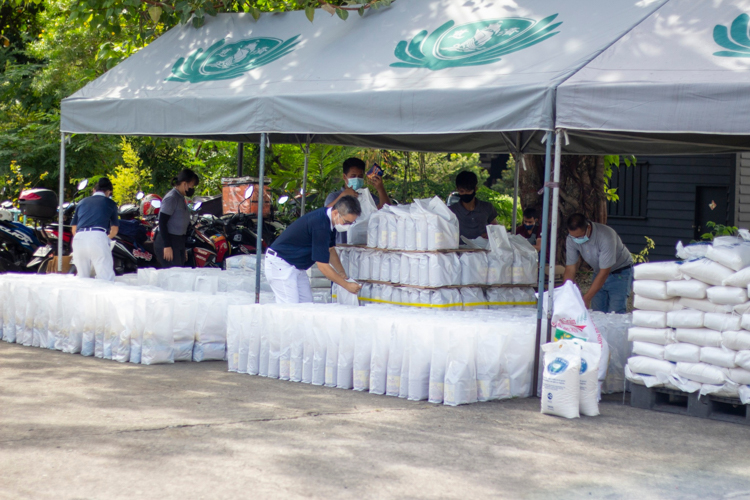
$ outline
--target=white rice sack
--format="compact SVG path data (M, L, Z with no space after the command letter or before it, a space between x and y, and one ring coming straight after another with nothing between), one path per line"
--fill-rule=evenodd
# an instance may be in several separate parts
M659 300L647 298L636 294L634 298L634 308L640 310L661 311L665 312L683 309L683 306L679 304L678 299Z
M684 246L680 240L676 245L676 255L677 257L686 261L705 257L709 247L711 246L711 243L705 242L700 242L691 244Z
M386 226L387 231L388 235L387 244L387 248L392 249L399 249L398 238L398 219L395 214L389 211L384 211L384 217L380 222L382 232L382 226ZM383 222L384 220L386 223L385 225Z
M636 356L628 359L628 366L633 373L655 376L662 374L668 375L674 370L675 364L668 361L658 360L653 358L641 356Z
M675 338L680 342L685 342L704 347L719 347L721 344L722 337L720 332L703 328L704 329L695 329L677 328L675 331Z
M599 395L598 372L601 355L601 345L590 342L580 342L581 352L580 383L579 381L579 406L580 414L587 416L597 416L600 414L598 405Z
M409 346L408 351L408 373L406 377L402 369L402 385L405 378L408 380L407 394L408 400L417 401L427 400L429 395L430 361L431 361L433 344L433 328L428 328L425 330L414 330L408 337Z
M374 281L388 281L389 276L385 279L381 279L381 266L384 254L383 252L379 251L373 251L370 261L371 270L370 273L370 279Z
M706 312L714 312L727 314L733 312L733 307L730 305L724 305L716 304L706 299L703 300L686 298L682 298L678 299L679 305L688 309L694 309Z
M174 363L173 317L174 299L164 297L148 305L144 325L141 350L141 364L149 365L163 363Z
M487 300L482 289L478 287L462 287L460 291L464 310L487 309L488 305Z
M398 284L402 283L401 278L401 271L402 255L397 253L389 253L385 255L387 255L390 261L390 278L389 280L391 283Z
M686 309L684 310L666 312L666 318L667 326L674 328L702 328L704 325L704 312L695 310Z
M681 265L681 272L685 275L703 282L713 285L721 285L722 281L733 274L733 270L709 259L704 258L686 262Z
M476 343L476 334L472 331L464 331L460 332L453 330L450 335L448 355L446 361L446 368L444 390L444 404L454 406L464 404L469 404L477 402Z
M750 350L743 350L737 352L735 356L735 363L736 365L750 371Z
M739 271L750 266L750 244L746 243L738 243L730 245L713 245L709 247L705 257L736 271Z
M726 278L722 281L722 285L727 286L742 287L744 288L750 286L750 267L746 268L738 271L730 276Z
M398 396L401 389L401 384L402 368L404 360L404 353L407 347L407 338L409 332L404 328L404 324L400 322L395 325L394 330L390 338L388 353L387 368L386 390L385 394L389 396Z
M368 222L367 231L367 247L374 248L378 247L380 236L380 227L379 227L382 216L381 212L376 212L371 214Z
M407 284L417 286L419 285L420 275L420 262L422 254L410 254L409 257L409 279Z
M657 344L637 341L633 343L632 353L636 355L651 357L651 358L663 360L665 352L665 346Z
M707 297L712 303L722 305L737 305L748 301L748 296L747 289L735 287L715 286L709 288L707 291Z
M430 286L430 259L428 254L420 254L419 257L419 264L418 285L424 287Z
M749 312L750 312L750 301L743 304L733 306L733 311L734 313L739 315L743 315Z
M723 385L700 384L702 385L699 391L700 396L709 395L739 399L739 389L741 386L728 379Z
M417 229L415 220L412 216L404 217L404 230L405 232L404 249L408 251L417 251Z
M639 296L649 298L651 299L664 300L671 298L667 291L667 285L664 281L650 280L638 280L633 283L633 292Z
M653 263L647 263L636 265L634 268L634 280L654 280L667 281L684 279L680 269L680 264L676 262L655 262Z
M460 284L460 263L458 255L454 253L444 254L446 253L434 253L428 255L429 263L428 286L433 287L439 287L450 286Z
M721 385L726 381L729 374L728 369L710 365L703 363L692 363L678 362L675 371L678 375L690 380L706 384Z
M386 393L387 381L387 373L391 336L395 334L395 327L393 318L385 317L378 317L375 321L377 325L373 332L372 341L369 388L370 393L382 395Z
M735 351L746 350L750 350L750 332L746 331L722 331L722 346Z
M359 253L360 257L359 264L359 277L355 279L367 280L371 280L371 260L373 252L372 250L366 250Z
M628 341L635 342L635 341L646 342L663 345L666 345L674 342L674 332L670 329L657 329L638 327L631 327L628 331Z
M667 313L660 311L654 311L634 310L632 314L632 324L637 327L654 328L665 328L667 325Z
M727 331L736 331L741 329L742 316L733 314L713 313L705 313L704 316L703 327L722 332Z
M729 371L728 379L737 384L744 385L750 385L750 371L740 368L731 368Z
M700 361L700 355L701 347L693 344L685 343L673 343L665 346L664 359L673 362L689 362L696 363Z
M431 403L442 403L444 398L444 392L445 372L450 340L450 325L439 325L435 330L433 336L433 346L430 367L430 371L428 401Z
M544 365L541 399L541 413L555 415L567 418L580 418L580 389L581 349L574 341L560 340L560 341L543 345Z
M359 266L361 258L360 256L362 252L357 249L351 249L349 256L349 262L348 277L354 279L360 279L359 274Z
M492 400L510 398L510 381L504 355L509 339L507 335L499 334L491 323L478 323L476 360L477 366L477 381L478 401L488 401Z
M683 297L695 299L706 299L706 292L709 287L709 285L700 281L690 279L692 280L679 280L666 282L666 286L667 294L671 297Z
M400 255L400 262L399 266L400 270L400 275L398 283L403 284L410 284L411 264L410 254L405 253Z
M379 281L390 282L391 278L391 253L382 253L380 264Z
M375 322L357 322L358 326L352 333L354 337L353 372L353 389L357 391L367 391L370 387L370 366L372 353Z
M736 366L735 361L736 351L722 347L701 347L700 361L709 364L729 368L733 368Z
M461 273L461 285L482 285L487 284L488 274L488 257L486 252L465 252L460 255Z

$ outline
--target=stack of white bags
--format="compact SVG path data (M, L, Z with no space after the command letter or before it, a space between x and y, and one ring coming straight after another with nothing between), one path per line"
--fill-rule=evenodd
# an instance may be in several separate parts
M634 356L629 359L625 372L629 381L651 387L665 387L686 392L740 398L743 403L750 403L750 302L747 297L750 283L750 243L734 237L723 237L715 240L713 244L678 245L678 255L685 261L641 264L635 267L633 328L628 331Z
M274 305L230 306L227 332L229 371L407 398L454 405L514 397L528 397L531 390L536 323L534 310L512 309L502 311L454 312L348 307L337 305Z
M555 415L567 418L578 418L582 414L586 416L599 416L598 401L598 383L597 379L602 351L602 347L599 343L583 341L578 339L570 340L562 339L556 342L543 345L544 365L541 398L541 413Z
M512 307L536 306L536 296L533 288L525 287L492 288L470 287L429 289L424 289L365 283L359 295L359 301L364 305L375 305L382 304L409 307L449 309L455 310L496 309ZM334 296L338 298L346 293L340 291L338 285L334 285Z

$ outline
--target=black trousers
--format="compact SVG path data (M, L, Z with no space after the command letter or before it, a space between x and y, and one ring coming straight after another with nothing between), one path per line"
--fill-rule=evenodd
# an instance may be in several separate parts
M166 261L164 258L164 241L162 238L162 232L159 230L154 242L154 250L158 261L162 268L179 267L184 267L186 262L185 248L186 242L186 235L176 235L170 234L170 238L172 246L173 256L172 261Z

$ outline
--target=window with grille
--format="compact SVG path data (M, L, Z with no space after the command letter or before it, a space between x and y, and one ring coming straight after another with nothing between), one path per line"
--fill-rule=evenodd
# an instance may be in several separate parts
M616 202L608 201L608 217L613 218L633 218L646 219L648 184L648 162L637 162L635 166L627 167L623 164L619 167L613 169L613 173L610 184L610 188L617 188L616 192L620 199Z

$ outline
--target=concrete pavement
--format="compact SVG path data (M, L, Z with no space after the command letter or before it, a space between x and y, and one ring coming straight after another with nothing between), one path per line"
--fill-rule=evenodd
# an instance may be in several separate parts
M600 417L568 420L540 415L538 399L513 400L452 407L268 379L226 372L226 364L217 362L150 366L125 364L0 342L0 499L207 499L324 498L328 499L447 498L571 499L575 498L700 499L720 498L750 500L750 427L640 410L621 405L621 394L602 403Z

